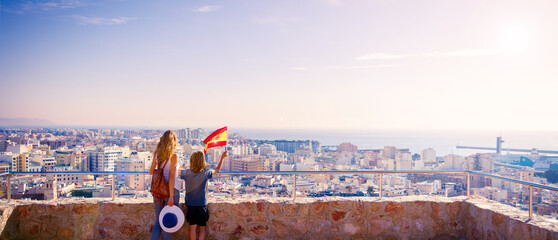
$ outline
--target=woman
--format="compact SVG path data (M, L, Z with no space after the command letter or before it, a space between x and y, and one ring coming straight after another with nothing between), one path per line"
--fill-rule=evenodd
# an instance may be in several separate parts
M159 215L165 204L172 206L175 204L179 205L179 186L177 174L178 172L177 161L178 163L178 157L176 153L174 153L177 145L177 137L175 132L171 130L167 130L160 139L160 140L153 154L153 160L148 174L153 175L155 169L158 169L164 167L164 175L165 179L169 184L169 196L162 201L162 206L159 199L154 199L155 209L155 223L152 230L151 239L154 240L158 240L161 234L163 240L170 239L171 234L164 231L161 233L161 228L159 224Z

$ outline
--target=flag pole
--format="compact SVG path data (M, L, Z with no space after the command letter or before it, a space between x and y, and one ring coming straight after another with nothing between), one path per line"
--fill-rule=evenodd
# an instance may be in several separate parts
M227 151L227 146L229 137L228 139L228 137L229 133L228 135L228 126L226 126L227 130L227 138L225 144L225 151Z

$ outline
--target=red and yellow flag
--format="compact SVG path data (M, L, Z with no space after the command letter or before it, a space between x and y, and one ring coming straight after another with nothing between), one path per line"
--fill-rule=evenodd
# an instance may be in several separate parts
M223 127L215 131L206 138L203 142L206 144L204 150L204 154L206 154L207 149L210 148L220 146L225 146L227 143L227 137L228 139L227 132L227 127Z

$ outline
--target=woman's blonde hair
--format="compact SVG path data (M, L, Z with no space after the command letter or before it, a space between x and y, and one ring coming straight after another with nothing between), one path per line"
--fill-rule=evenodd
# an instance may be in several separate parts
M167 159L169 159L174 152L177 146L177 136L175 132L171 130L167 130L161 137L155 151L157 156L157 162L160 167Z
M197 173L202 171L205 170L206 166L204 155L201 151L196 151L198 152L193 153L190 158L190 168L192 172Z

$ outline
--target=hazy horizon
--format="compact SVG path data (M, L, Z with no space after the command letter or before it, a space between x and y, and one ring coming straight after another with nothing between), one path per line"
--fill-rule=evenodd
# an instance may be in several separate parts
M536 148L540 150L558 150L558 131L515 131L473 130L438 130L410 129L400 130L394 129L388 130L382 129L274 129L238 128L234 126L229 126L230 134L237 133L244 137L256 140L318 140L322 145L335 146L345 142L355 144L361 149L380 149L386 146L394 146L401 149L408 149L415 153L427 148L433 148L440 157L449 154L467 155L475 153L482 150L455 149L457 145L483 147L496 147L496 136L502 136L505 141L503 148L512 148L529 149ZM142 128L111 126L56 126L45 128L84 129L109 129L132 130L153 130L162 132L167 129L176 130L186 128L194 129L200 127L205 129L209 132L223 126L208 127L194 126L181 126L158 128L152 128L148 127ZM0 124L0 128L6 127ZM21 127L25 128L35 128L33 127Z
M184 126L272 129L406 130L558 131L555 91L558 87L558 44L558 2L554 1L405 1L376 0L372 1L316 0L267 2L244 0L138 2L130 1L53 0L45 1L0 1L0 84L2 88L0 118L45 119L64 126L127 126L137 128L165 128Z
M175 130L188 128L193 129L200 128L208 130L216 129L227 126L231 129L235 129L261 131L299 131L322 132L326 131L337 132L372 132L376 131L383 132L400 132L398 133L408 132L412 133L417 132L444 133L442 132L461 132L465 133L469 132L484 133L499 135L503 133L558 133L558 130L525 130L503 129L498 130L492 129L467 129L465 128L441 129L432 128L428 129L424 128L420 129L416 128L307 128L298 127L285 128L263 127L240 127L232 125L209 125L202 126L192 125L156 126L140 125L136 126L122 125L91 125L69 124L62 124L51 121L47 119L41 119L37 118L33 119L23 118L0 118L0 128L47 128L54 129L58 128L79 129L109 129L132 130ZM13 123L22 120L23 124L17 123ZM40 122L46 123L41 124Z

